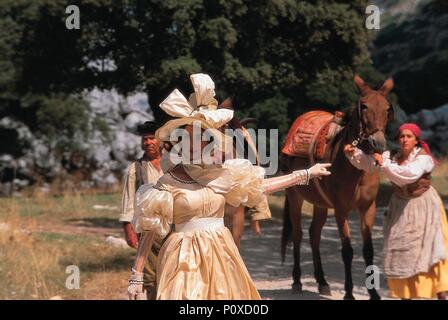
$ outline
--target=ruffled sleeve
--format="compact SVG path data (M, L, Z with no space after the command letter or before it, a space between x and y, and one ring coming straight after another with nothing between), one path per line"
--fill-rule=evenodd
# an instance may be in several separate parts
M135 202L135 213L133 221L133 226L137 233L152 231L162 238L166 237L170 231L173 220L173 197L168 187L158 182L156 185L150 184L145 184L140 187L136 193Z
M265 172L262 167L252 165L250 161L246 159L231 159L224 162L223 167L229 171L229 178L232 182L232 184L229 192L224 195L227 203L235 207L242 205L249 207L254 207L262 201L264 196L262 186L264 178Z

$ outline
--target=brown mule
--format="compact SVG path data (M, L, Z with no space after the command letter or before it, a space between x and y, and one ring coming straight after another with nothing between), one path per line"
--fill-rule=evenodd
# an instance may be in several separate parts
M379 90L372 90L358 75L354 80L361 93L358 105L349 111L344 118L345 125L328 146L320 162L332 162L331 175L320 180L313 180L309 186L297 186L287 189L286 194L282 240L282 259L284 260L286 246L292 233L292 238L294 249L293 290L301 292L300 246L302 238L301 219L301 207L304 200L314 204L314 212L309 232L313 258L314 274L321 294L331 294L330 288L324 277L319 248L322 229L326 221L329 208L334 208L336 220L342 244L341 252L345 271L345 294L344 299L354 299L351 267L353 257L348 220L348 214L350 210L357 209L360 215L363 244L363 255L366 266L372 265L374 255L372 241L372 232L376 211L376 199L379 187L379 173L368 174L353 167L345 156L343 149L346 144L352 144L356 145L368 153L384 151L386 146L385 129L388 122L394 115L394 110L387 98L388 93L393 89L393 79L387 79ZM282 168L286 173L313 165L313 154L306 158L282 154ZM381 299L375 289L367 289L371 299Z

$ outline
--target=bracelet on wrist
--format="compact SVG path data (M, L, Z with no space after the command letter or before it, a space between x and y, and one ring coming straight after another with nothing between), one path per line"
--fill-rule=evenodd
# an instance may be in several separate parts
M130 279L129 282L129 284L142 284L145 282L142 280Z

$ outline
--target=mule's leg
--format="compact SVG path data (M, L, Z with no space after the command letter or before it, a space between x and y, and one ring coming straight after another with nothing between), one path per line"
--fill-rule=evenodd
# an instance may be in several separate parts
M348 211L343 210L339 209L335 209L335 216L338 227L339 232L341 239L342 246L341 253L344 264L345 276L345 283L344 287L346 294L345 292L344 300L354 300L353 291L353 285L351 267L352 269L353 249L351 245L350 232L348 221Z
M236 211L233 216L232 223L232 233L234 240L235 243L238 249L240 249L240 242L242 234L244 230L245 212L245 207L241 206L236 210Z
M365 261L366 267L373 265L374 261L374 252L372 238L372 233L373 227L375 220L376 210L376 206L375 201L365 206L360 206L361 233L363 240L363 257ZM381 299L375 288L367 289L371 300L376 300ZM370 276L372 274L367 274L366 277Z
M441 292L437 293L437 299L440 300L447 300L447 292Z
M293 254L294 258L294 265L292 274L293 278L293 282L292 287L293 291L298 292L302 292L301 276L300 259L300 249L302 237L301 218L301 209L303 201L297 190L295 186L286 190L286 194L289 206L289 216L291 221L292 227Z
M321 233L324 225L327 219L328 213L327 209L314 206L313 209L313 216L311 224L309 230L310 242L312 251L314 270L314 275L316 280L318 284L318 289L320 294L327 295L331 295L330 287L325 278L321 260L320 251L320 247Z

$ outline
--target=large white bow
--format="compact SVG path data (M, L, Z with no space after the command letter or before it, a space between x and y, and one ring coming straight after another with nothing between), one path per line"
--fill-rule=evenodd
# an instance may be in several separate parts
M215 128L218 128L230 121L233 117L233 110L223 109L216 109L216 100L214 100L215 93L214 89L215 85L209 75L200 73L191 75L190 79L193 85L194 91L194 96L188 101L182 93L177 89L173 90L164 101L159 105L168 115L179 118L188 117L195 117L202 118Z

